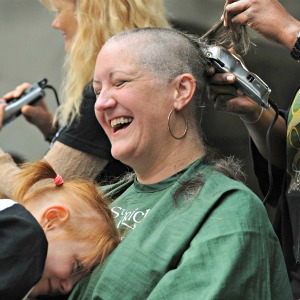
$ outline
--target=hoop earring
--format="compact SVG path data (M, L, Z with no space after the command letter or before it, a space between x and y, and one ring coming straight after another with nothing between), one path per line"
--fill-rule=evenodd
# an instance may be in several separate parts
M172 132L170 124L170 120L171 116L176 109L174 107L170 112L168 116L168 129L172 137L179 140L182 139L183 139L187 132L188 128L188 122L185 116L183 115L185 123L185 129L182 135L178 137L175 136Z

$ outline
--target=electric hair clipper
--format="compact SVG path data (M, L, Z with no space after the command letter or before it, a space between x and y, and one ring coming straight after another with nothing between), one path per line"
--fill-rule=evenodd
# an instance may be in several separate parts
M223 72L228 72L232 73L236 76L236 80L235 85L242 90L243 93L253 99L259 105L266 109L270 106L268 102L271 90L265 82L255 74L249 71L244 64L238 57L231 53L226 49L222 47L211 45L206 50L206 57L209 58L213 65L218 71Z
M47 83L47 79L44 79L32 85L27 89L24 92L20 97L13 99L9 101L7 106L5 109L3 124L3 126L7 124L13 120L18 116L21 114L21 108L25 105L32 105L41 99L45 96L45 93L43 89L46 87Z

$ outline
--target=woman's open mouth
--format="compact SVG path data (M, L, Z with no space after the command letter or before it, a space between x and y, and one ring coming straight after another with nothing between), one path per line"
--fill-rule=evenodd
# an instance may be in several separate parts
M111 121L111 126L113 129L114 133L129 126L133 119L132 117L120 117L122 118L117 118Z

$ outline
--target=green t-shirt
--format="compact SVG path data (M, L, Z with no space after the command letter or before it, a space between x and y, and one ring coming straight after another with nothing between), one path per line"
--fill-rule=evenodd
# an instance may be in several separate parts
M82 279L74 289L69 299L105 299L109 300L118 299L206 299L266 299L279 300L292 299L290 287L279 243L270 223L264 207L256 195L241 183L233 180L203 164L201 158L181 172L159 183L148 185L141 185L134 179L105 188L109 197L116 193L120 194L111 206L116 222L124 237L121 243L106 260L102 266L95 269L91 276ZM199 193L195 193L195 188L190 188L187 192L175 195L180 186L185 186L187 180L196 175L201 176L205 181Z

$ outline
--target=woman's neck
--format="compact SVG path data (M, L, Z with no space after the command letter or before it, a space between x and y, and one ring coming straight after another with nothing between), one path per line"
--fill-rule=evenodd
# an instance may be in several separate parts
M135 169L138 181L143 184L152 184L163 180L179 172L198 159L204 156L205 152L204 148L194 144L193 147L186 147L186 150L181 146L168 152L164 155L150 159L151 165L147 164L139 168Z

